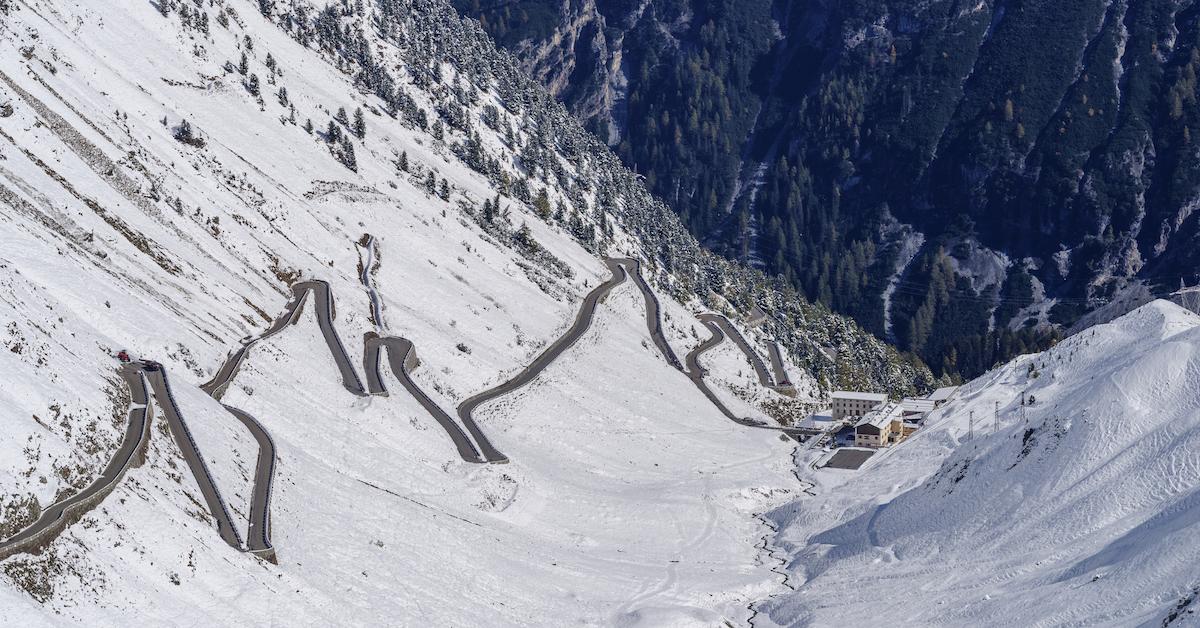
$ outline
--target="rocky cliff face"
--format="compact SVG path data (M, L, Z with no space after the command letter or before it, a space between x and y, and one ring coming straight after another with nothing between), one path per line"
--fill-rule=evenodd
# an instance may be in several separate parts
M621 46L624 33L617 31L610 32L605 15L597 10L594 0L589 0L576 6L564 5L560 23L547 40L523 39L517 50L523 68L569 106L578 116L592 124L602 137L611 142L620 136L621 130L614 114L616 103L623 99L626 82L623 76ZM609 36L615 36L615 41L610 41Z
M521 67L564 103L592 130L611 145L617 144L625 134L626 100L629 85L627 57L649 43L645 37L630 37L628 42L633 51L627 50L627 36L630 32L647 29L673 40L686 28L690 12L663 15L658 3L651 0L614 1L579 0L571 1L545 0L513 3L495 7L482 7L478 1L457 0L453 3L464 13L480 19L489 32L516 54Z
M976 371L1022 347L1044 343L1048 331L1136 290L1162 293L1195 279L1200 253L1200 163L1196 73L1200 68L1200 6L1189 0L991 0L751 2L726 3L715 0L550 2L564 19L511 45L576 113L590 120L617 119L608 140L710 247L787 277L807 292L947 370ZM605 27L580 47L580 16ZM979 347L1009 345L997 354ZM569 52L555 41L575 41Z

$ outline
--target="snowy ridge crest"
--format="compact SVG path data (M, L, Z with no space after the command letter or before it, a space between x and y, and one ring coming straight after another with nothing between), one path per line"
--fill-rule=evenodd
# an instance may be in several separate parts
M1159 624L1194 587L1200 550L1191 541L1200 526L1200 316L1161 299L1073 337L1044 353L1023 357L980 378L929 419L930 426L893 451L879 455L859 476L774 514L793 553L792 566L808 579L797 595L768 603L770 618L782 625L803 617L817 623L847 623L883 617L914 625ZM818 603L851 579L860 587L878 588L870 606L841 598L835 608Z

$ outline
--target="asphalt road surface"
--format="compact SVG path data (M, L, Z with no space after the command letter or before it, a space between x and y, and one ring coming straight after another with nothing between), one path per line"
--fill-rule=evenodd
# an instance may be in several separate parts
M683 366L667 341L661 329L661 307L657 296L647 283L640 271L640 262L634 259L626 258L610 260L621 265L633 279L643 295L646 306L646 319L648 329L653 341L669 364L678 370L683 371Z
M775 376L776 385L780 387L790 387L793 385L787 372L779 345L775 340L768 343L768 351Z
M275 335L297 322L307 296L312 293L319 329L341 375L343 386L355 396L365 396L365 390L334 327L332 297L328 283L323 281L304 281L292 286L292 297L285 306L283 314L276 318L268 329L255 337L243 339L241 346L229 356L213 377L199 388L219 401L246 359L251 348L259 342ZM254 484L250 506L250 516L246 549L269 560L276 560L275 550L271 542L270 503L277 457L275 444L264 427L249 413L226 404L221 404L249 430L259 447Z
M746 357L752 366L761 385L765 387L774 387L775 383L761 358L744 337L728 319L722 315L706 313L699 315L699 319L707 325L711 322L719 326L726 336L732 339L734 343Z
M640 273L640 261L622 258L604 260L613 276L587 294L570 328L515 376L460 403L456 413L473 439L416 385L409 372L419 364L411 341L398 337L386 337L370 331L364 338L364 365L368 386L362 384L334 327L333 300L328 282L317 280L300 282L292 286L293 294L284 311L264 333L243 340L241 346L230 355L213 377L200 388L219 402L254 345L296 323L307 296L312 293L320 331L340 373L344 388L356 396L388 394L378 368L382 351L386 349L390 367L403 386L446 431L462 458L470 462L506 463L509 459L496 449L475 422L472 414L478 407L528 384L587 333L600 300L631 276L645 299L647 328L657 348L669 365L686 374L708 399L729 419L743 426L776 429L759 420L737 416L708 388L698 357L724 340L727 331L750 361L763 386L776 386L760 357L726 318L708 313L699 317L713 335L689 353L682 364L661 329L661 307L657 297ZM121 372L133 396L125 438L102 474L84 490L45 509L34 523L11 538L0 542L0 554L56 526L66 516L79 516L79 506L118 482L134 456L144 450L149 434L150 405L144 382L149 380L155 398L217 524L220 537L233 548L276 559L270 537L270 501L277 450L267 430L250 414L228 405L222 405L249 430L259 445L247 542L244 546L220 492L174 399L164 368L146 368L147 363L135 363L122 367ZM777 345L770 357L781 382L787 381ZM372 293L372 310L379 324L378 298ZM361 280L370 289L365 272Z
M319 328L341 375L344 388L356 396L366 396L366 391L351 362L333 323L333 301L328 283L319 279L295 283L292 287L293 294L284 311L265 332L253 338L244 339L241 347L230 356L209 382L201 385L201 389L215 398L219 399L224 390L232 380L253 345L280 332L288 326L296 323L306 298L310 292L314 295L315 307Z
M248 550L272 561L276 560L274 548L271 542L270 502L276 458L276 447L268 432L254 417L242 410L228 405L222 404L225 409L242 422L255 438L259 447L253 491L250 506L249 527L246 541Z
M606 264L613 276L594 289L586 296L573 324L566 332L533 360L533 362L512 378L492 388L468 398L459 405L457 411L459 417L469 429L474 425L473 412L481 405L501 396L508 394L528 384L565 351L578 341L590 326L593 319L596 306L613 288L624 282L627 274L624 265L617 260L607 259ZM507 458L493 461L489 455L489 462L507 462Z
M850 449L843 448L838 450L823 467L852 470L856 470L862 466L875 452L870 450Z
M151 385L156 402L169 425L181 452L199 487L210 512L217 524L219 534L226 543L239 551L243 549L243 544L227 507L188 427L174 399L165 370L161 366L152 371L144 370L144 374Z
M386 350L390 367L394 374L408 392L445 430L453 442L460 456L468 462L507 462L507 458L493 447L481 430L473 422L465 424L485 452L484 457L455 421L420 389L412 379L410 373L418 364L412 342L404 338L394 337L381 337L374 332L368 332L364 340L364 369L367 375L368 389L371 394L388 394L379 372L380 353Z
M45 508L34 522L8 539L0 540L0 559L17 551L26 551L19 548L59 526L57 533L38 542L43 545L84 514L89 506L85 503L92 501L103 492L111 490L129 468L140 465L150 438L149 425L151 414L144 382L141 376L140 365L126 363L118 372L128 386L131 394L131 407L128 413L128 422L124 437L108 463L98 477L82 490Z
M463 422L475 441L467 437L461 426L428 396L411 377L411 372L420 366L413 343L404 337L383 336L375 332L369 332L364 337L363 362L367 380L367 389L370 394L387 396L388 392L380 373L380 353L386 349L390 368L408 392L446 431L463 460L474 463L494 462L503 464L509 460L497 450L474 421ZM368 293L372 313L377 329L382 330L384 326L381 309L381 300L370 279L371 268L375 262L375 237L368 234L366 240L367 258L360 273L360 281Z
M725 336L719 324L710 318L705 318L702 314L701 321L709 330L712 335L686 355L685 361L687 365L686 373L698 389L729 419L741 425L751 427L766 427L766 424L759 420L738 416L726 406L708 386L704 379L705 371L699 362L699 357L704 353L715 347L725 340Z
M508 394L531 382L548 366L581 338L590 327L597 305L605 296L631 276L643 295L646 306L646 320L648 329L654 343L669 364L687 375L704 395L729 419L743 426L776 429L760 420L737 416L720 400L704 381L704 371L699 362L699 356L724 340L723 325L735 335L735 340L751 360L765 386L775 387L761 360L731 324L723 317L715 315L701 315L701 320L712 333L711 337L686 356L686 368L680 362L664 335L661 325L661 307L655 294L641 275L639 261L627 258L605 259L612 276L586 296L572 325L561 337L535 358L533 362L514 377L497 386L469 398L458 407L458 415L468 427L474 424L472 414L479 406L501 396Z

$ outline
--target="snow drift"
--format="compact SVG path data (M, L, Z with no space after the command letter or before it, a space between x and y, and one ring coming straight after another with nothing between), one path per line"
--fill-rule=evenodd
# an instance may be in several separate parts
M1200 501L1200 317L1165 301L1154 301L1115 321L1078 334L1042 354L1023 357L967 385L954 400L929 418L929 427L898 448L879 455L857 475L831 471L818 473L819 496L782 507L770 515L782 528L779 539L792 550L791 568L803 583L796 592L764 603L763 610L777 624L856 625L882 621L891 625L1160 625L1171 617L1186 618L1198 584Z

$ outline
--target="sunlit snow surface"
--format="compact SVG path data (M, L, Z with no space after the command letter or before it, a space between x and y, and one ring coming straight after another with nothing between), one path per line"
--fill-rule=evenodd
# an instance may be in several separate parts
M570 324L582 295L608 276L603 264L562 232L513 205L513 219L574 270L574 277L539 290L508 249L486 241L455 205L430 196L394 171L392 150L406 150L412 163L434 168L476 203L495 194L488 184L424 136L367 110L368 138L358 147L359 174L348 172L301 126L285 125L262 63L270 51L300 118L322 127L336 108L369 104L343 75L257 16L254 3L234 2L246 26L212 27L212 40L193 40L147 2L24 3L0 25L0 71L30 97L1 82L0 102L12 102L15 112L0 123L0 321L3 327L0 483L5 496L33 494L45 506L64 485L59 468L86 479L103 465L123 428L124 404L112 354L120 348L167 365L182 410L239 526L245 524L257 449L251 434L198 389L243 337L261 332L289 297L280 275L327 279L335 292L337 327L357 364L368 322L368 299L358 280L359 238L374 234L381 260L375 277L390 332L412 339L422 363L414 378L445 409L516 372ZM641 296L629 282L608 296L588 334L531 386L478 411L479 423L512 462L503 466L469 465L459 459L445 434L388 374L391 397L358 399L344 391L307 305L297 325L255 347L223 400L256 415L279 446L272 519L278 566L232 550L218 538L172 439L155 421L148 464L129 472L114 493L37 557L14 556L0 568L38 564L50 596L41 603L0 574L0 625L229 625L634 625L746 623L750 603L781 590L776 564L759 546L768 528L753 516L796 496L790 444L772 432L733 425L655 351L647 333ZM690 310L664 297L667 333L680 356L707 335ZM251 65L264 82L265 112L220 65L240 58L244 33L254 37ZM714 352L709 366L725 380L747 385L748 366ZM201 151L173 141L170 130L185 117L200 129L208 145ZM618 227L611 253L630 242Z
M297 325L256 347L224 400L258 416L280 449L272 515L278 566L235 551L220 542L173 440L155 421L148 462L38 557L16 556L0 563L0 625L315 625L746 625L758 600L756 625L1156 625L1197 587L1196 490L1200 483L1198 318L1161 302L972 381L911 440L855 472L806 470L817 452L798 455L815 498L792 476L792 446L768 431L742 429L727 420L654 351L636 288L626 283L606 298L590 331L533 385L478 411L480 425L512 462L502 467L463 464L438 426L389 378L391 397L358 399L344 391L307 307ZM375 235L380 265L374 276L390 332L412 339L422 364L413 377L445 409L515 373L568 327L584 294L608 276L603 264L565 234L512 203L513 220L574 270L571 279L531 279L511 250L490 241L459 211L457 200L491 198L496 191L429 138L376 113L347 77L256 15L256 3L234 1L243 21L196 40L148 2L29 1L0 21L0 102L14 105L0 136L0 486L5 497L32 495L42 504L101 468L123 429L126 400L111 355L119 348L164 362L198 443L240 526L244 525L256 450L251 435L198 389L243 337L262 331L288 300L284 277L328 279L336 297L337 327L356 362L370 312L357 269L363 233ZM367 138L357 149L359 173L346 171L302 125L308 117L321 128L338 107L367 109ZM702 358L720 395L742 414L757 412L734 389L757 389L745 359L727 342ZM679 356L708 336L691 311L663 296L664 328ZM453 183L455 203L445 203L396 173L391 156L398 151ZM755 514L773 508L796 593L784 587ZM249 62L264 84L264 111L221 65L238 60L250 34ZM170 130L186 117L208 142L202 151L173 141ZM277 86L286 86L300 125L281 124ZM39 603L17 583L20 573L50 574L31 588L47 595ZM633 244L618 224L609 253L632 253ZM271 86L263 63L269 51L284 74ZM814 383L795 368L791 375L805 395ZM1000 402L1001 430L991 435L994 402ZM977 416L976 439L966 441L969 411ZM1037 397L1022 417L1021 392Z
M813 473L818 496L793 503L769 515L782 526L781 544L788 546L799 591L766 602L761 623L825 625L1001 626L1074 625L1159 626L1178 603L1194 596L1200 547L1195 541L1200 504L1200 317L1165 301L1155 301L1111 323L1082 332L1043 354L1023 357L966 385L952 402L929 418L930 426L899 448L876 457L857 473L830 470ZM974 440L967 440L972 410L976 419ZM999 403L1000 429L993 434L995 404ZM1184 614L1179 625L1195 625L1195 615ZM1036 401L1021 412L1022 393Z

